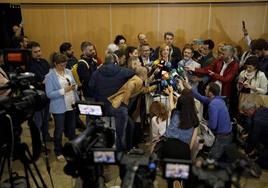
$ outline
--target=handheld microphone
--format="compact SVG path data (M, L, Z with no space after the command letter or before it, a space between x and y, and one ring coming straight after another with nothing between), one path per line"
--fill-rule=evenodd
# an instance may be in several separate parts
M179 67L177 68L177 72L179 76L180 77L181 77L185 80L186 79L186 75L185 71L183 67Z
M168 72L166 71L162 71L162 80L168 80L169 78L170 77Z

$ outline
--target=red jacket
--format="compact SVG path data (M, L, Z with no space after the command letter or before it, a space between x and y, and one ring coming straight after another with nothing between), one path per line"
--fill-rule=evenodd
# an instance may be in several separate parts
M233 60L224 71L223 76L220 75L221 70L223 66L223 60L219 59L215 59L213 62L206 67L202 68L196 68L195 71L197 73L209 75L209 70L213 71L214 73L211 77L213 82L218 80L222 82L222 86L221 95L230 97L231 95L232 82L235 77L238 73L239 68L239 64L237 61Z

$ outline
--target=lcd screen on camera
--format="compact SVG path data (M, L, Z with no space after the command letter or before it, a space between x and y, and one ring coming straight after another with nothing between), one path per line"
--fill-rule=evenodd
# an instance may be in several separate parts
M96 163L101 163L114 164L116 161L115 151L93 151L94 161Z
M188 164L182 164L170 163L166 163L165 170L165 178L174 179L183 179L185 180L189 178L190 170L190 165Z
M97 105L85 104L78 104L78 107L80 114L85 115L97 116L101 116L103 115L101 106Z
M7 61L12 62L23 62L23 54L21 53L8 53L7 56Z

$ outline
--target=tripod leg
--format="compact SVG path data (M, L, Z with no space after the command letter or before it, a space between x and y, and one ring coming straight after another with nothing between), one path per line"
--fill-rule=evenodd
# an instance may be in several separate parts
M0 180L1 180L3 173L4 168L6 159L5 154L4 155L0 155L0 162L1 166L0 173ZM2 153L1 152L1 154L2 154Z
M30 188L29 176L26 165L24 163L24 170L27 184L27 187Z
M41 174L35 162L32 163L37 174L43 186L43 188L47 188L47 186L44 181L44 179L43 179ZM36 183L36 185L38 185L36 179L33 174L30 168L29 167L28 165L28 169L31 174L33 179ZM27 146L26 151L27 153L30 158L32 158L32 156L30 152L28 147Z

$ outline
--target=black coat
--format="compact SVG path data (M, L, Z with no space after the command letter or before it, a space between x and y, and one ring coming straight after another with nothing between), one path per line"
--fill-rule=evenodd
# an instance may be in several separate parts
M45 89L45 84L44 86L43 82L45 78L45 76L49 71L50 67L48 62L44 59L40 58L42 59L31 59L33 60L29 63L27 71L35 74L35 81L34 85L36 88L44 91Z
M108 103L108 102L107 98L117 92L125 83L128 79L135 75L134 71L129 69L123 68L117 65L110 63L112 64L106 64L102 65L99 69L94 72L89 82L89 90L93 92L95 100L101 102Z

